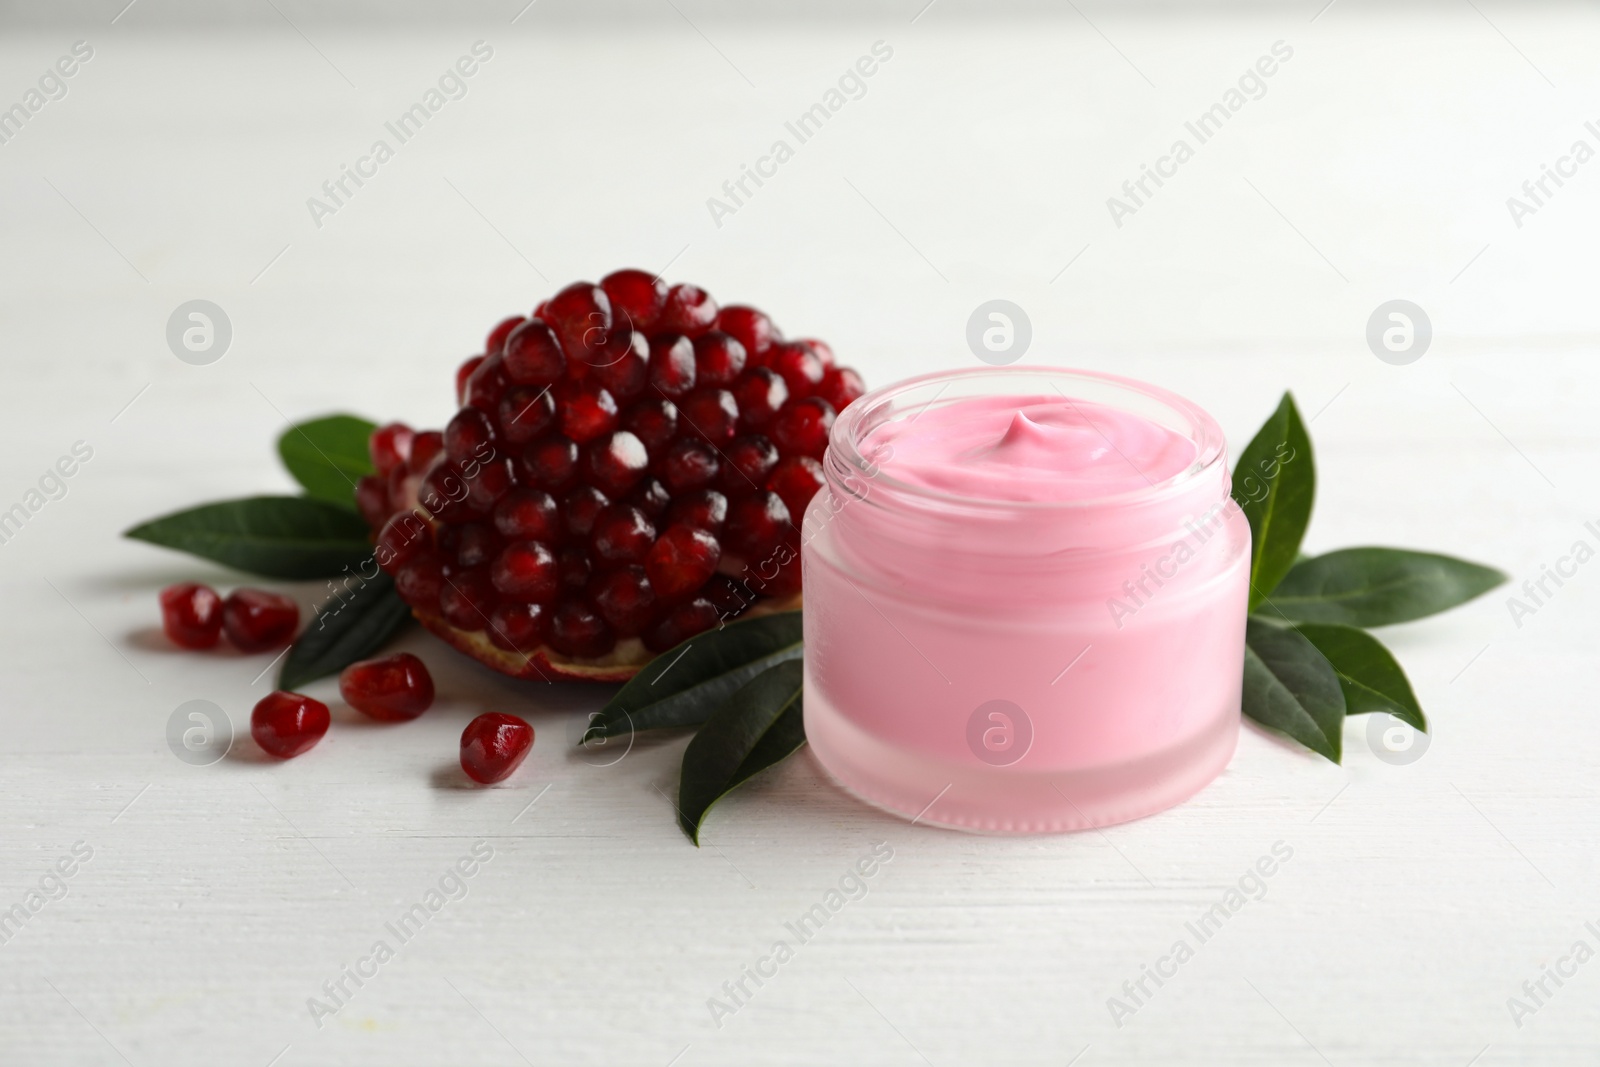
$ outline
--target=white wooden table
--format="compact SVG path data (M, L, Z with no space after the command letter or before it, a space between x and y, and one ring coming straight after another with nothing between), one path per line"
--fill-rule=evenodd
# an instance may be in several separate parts
M1015 300L1033 321L1032 360L1121 371L1178 389L1215 412L1238 447L1290 386L1313 423L1322 484L1309 549L1384 542L1453 552L1535 578L1600 519L1595 245L1600 162L1587 163L1517 228L1505 204L1600 118L1595 15L1490 2L1396 12L1311 3L1214 16L1067 9L1058 20L987 21L959 2L830 25L736 26L684 11L646 29L586 28L532 11L419 28L319 24L294 4L275 25L226 33L164 26L154 0L120 15L0 39L0 106L9 106L79 39L94 53L0 150L0 509L17 502L79 440L94 454L0 551L0 907L40 905L0 947L0 1062L20 1064L1065 1064L1580 1064L1600 1055L1600 963L1584 963L1517 1025L1506 1003L1583 941L1600 951L1596 682L1600 564L1587 564L1519 629L1502 590L1448 616L1388 632L1436 728L1426 756L1404 767L1379 761L1352 719L1341 768L1247 728L1228 773L1180 809L1099 834L998 840L911 826L866 810L831 788L804 753L719 806L697 851L675 830L670 805L683 738L642 739L614 765L587 763L566 738L605 690L512 684L415 633L442 697L420 721L381 729L337 705L328 739L290 764L267 764L246 740L212 767L180 763L164 741L168 716L186 700L216 701L242 730L271 656L179 654L157 632L156 590L181 577L234 586L239 576L117 537L135 521L207 499L290 488L270 449L285 420L338 409L438 426L449 415L451 371L491 322L573 279L638 264L766 308L792 333L821 335L873 382L970 363L964 324L982 300ZM319 229L305 206L479 39L494 56ZM719 228L705 205L879 40L894 55ZM1105 205L1281 39L1294 55L1118 229ZM710 1006L878 842L893 853L852 900L718 1026ZM526 715L540 734L526 767L501 788L469 789L454 762L462 724L489 708ZM1420 362L1390 367L1369 352L1362 332L1374 307L1398 297L1426 308L1436 336ZM182 364L163 338L173 308L202 297L227 311L234 339L219 363ZM1203 946L1185 928L1281 841L1293 857ZM475 846L493 857L404 944L388 929ZM1186 937L1195 954L1118 1025L1107 1005ZM320 1027L307 1005L349 965L372 973ZM78 841L93 857L47 878ZM290 590L309 608L325 591L310 582ZM381 939L394 958L362 964Z

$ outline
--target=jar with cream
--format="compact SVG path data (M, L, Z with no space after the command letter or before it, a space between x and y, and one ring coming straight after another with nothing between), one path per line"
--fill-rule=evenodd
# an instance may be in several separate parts
M1223 434L1204 410L1165 390L1115 376L1046 368L1007 367L926 375L870 393L847 408L834 424L824 464L828 486L810 504L803 526L806 735L817 758L839 785L872 804L920 822L990 832L1053 832L1113 824L1162 810L1194 794L1225 768L1238 738L1250 547L1249 523L1231 500Z

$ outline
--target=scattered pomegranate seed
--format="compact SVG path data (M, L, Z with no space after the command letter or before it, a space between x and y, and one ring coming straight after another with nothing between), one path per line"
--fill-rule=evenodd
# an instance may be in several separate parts
M491 615L487 630L490 641L497 647L507 651L531 653L544 643L549 611L547 606L534 603L507 601L497 606Z
M856 371L850 368L833 367L827 371L816 395L829 403L836 412L841 412L866 392L864 381Z
M254 706L251 716L251 734L258 745L269 754L281 759L293 758L313 748L328 731L331 719L328 707L323 703L307 696L284 691L273 691Z
M548 603L554 600L559 589L559 572L555 556L547 546L537 541L519 541L506 546L494 560L491 570L491 580L496 590L508 598L523 602Z
M696 366L693 343L689 338L676 334L659 334L652 338L650 345L649 370L649 384L667 398L674 399L688 393L696 384Z
M680 333L692 338L708 330L716 320L718 313L718 306L708 293L696 286L688 284L680 284L672 287L668 292L665 304L656 326L660 331Z
M479 631L485 628L498 599L486 568L458 571L443 578L438 604L439 612L452 626L469 631Z
M656 596L647 574L642 566L630 565L609 572L591 581L588 587L588 596L602 617L619 637L637 636L653 621L656 609Z
M798 525L810 501L825 483L824 471L821 462L808 456L802 455L785 458L775 469L768 479L766 488L774 492L782 499L793 522Z
M391 511L390 496L387 479L377 475L366 475L358 479L355 490L355 499L358 510L369 527L379 527L388 517Z
M411 428L402 423L390 423L374 430L369 437L369 453L377 474L385 480L396 469L404 465L409 458L414 434Z
M739 413L740 426L747 430L760 429L768 425L790 396L785 380L775 372L765 367L756 367L747 372L734 387L734 394Z
M645 569L659 598L669 603L697 590L714 572L722 554L717 538L703 530L683 525L669 526L651 548L645 560Z
M241 651L252 653L276 648L288 643L293 637L299 622L299 607L288 596L257 589L243 588L234 591L224 601L222 609L223 628L230 642Z
M548 641L551 647L564 655L583 658L597 658L611 651L615 644L615 635L603 618L588 604L578 600L568 600L558 606L551 621Z
M215 591L208 586L197 583L181 583L164 588L159 595L164 632L173 643L183 648L195 650L211 648L218 643L223 624L223 601Z
M727 386L733 384L744 370L748 359L746 348L741 342L730 334L719 330L712 330L696 338L693 343L696 361L696 375L698 383L703 386Z
M828 434L835 419L835 411L829 403L819 397L809 397L789 402L778 414L771 425L771 438L784 455L803 455L820 458L826 447Z
M505 365L507 374L515 383L542 387L553 384L561 378L567 367L567 361L554 330L541 319L533 318L522 323L507 337L505 345Z
M745 349L752 363L759 364L762 358L781 338L779 332L768 316L758 310L747 306L731 305L722 308L717 317L716 328L736 338Z
M563 491L576 483L579 457L579 449L577 444L562 437L553 437L527 446L520 457L519 472L524 484L555 493Z
M424 663L412 653L399 653L386 657L356 662L344 668L339 675L340 693L344 700L357 710L379 721L405 721L416 718L431 706L435 694L434 683Z
M493 784L508 778L525 759L532 747L535 735L533 727L519 717L502 713L484 713L470 722L461 735L460 760L464 772L473 780L481 784Z
M538 438L557 422L556 400L549 386L518 385L510 388L502 398L497 410L499 427L510 445L523 445Z
M610 299L614 315L625 316L633 329L641 331L651 331L657 329L657 322L667 298L667 286L657 277L638 269L623 269L606 276L600 283Z
M809 348L800 343L781 343L775 347L769 358L767 365L781 376L787 385L790 398L795 399L810 396L822 382L825 372L821 359Z
M667 449L660 462L660 475L669 490L675 494L705 488L711 485L716 479L720 466L716 453L707 443L695 438L685 437L677 440Z
M678 419L678 409L672 401L662 397L646 397L630 407L623 419L623 427L633 433L645 446L650 455L654 456L672 440L677 433Z
M430 553L412 560L401 567L394 575L396 590L401 599L411 607L424 609L431 612L437 609L444 580L441 561L438 556Z
M767 558L791 531L791 516L781 497L770 491L760 491L737 499L731 503L723 537L730 551L749 561L758 561Z
M496 505L493 516L494 527L507 540L536 540L553 546L561 540L561 526L556 501L549 493L533 488L518 488L513 490Z
M714 490L701 490L680 496L673 502L668 511L665 525L684 525L703 530L715 536L720 534L727 517L729 500L723 494Z
M721 446L732 440L738 429L738 408L732 393L725 389L700 386L679 401L680 422L691 432L714 446Z
M747 435L735 439L723 451L723 464L719 480L721 488L730 496L737 496L763 487L767 479L780 460L779 449L764 435Z
M456 394L458 403L464 403L468 383L472 375L486 359L486 355L475 355L465 360L458 368L456 374Z
M485 343L485 354L493 354L502 353L507 339L512 332L526 320L524 316L516 315L504 319L493 328L487 336Z
M400 568L421 554L432 550L434 543L433 527L411 512L399 512L392 516L383 526L377 536L375 544L375 560L380 568L391 575L397 573Z

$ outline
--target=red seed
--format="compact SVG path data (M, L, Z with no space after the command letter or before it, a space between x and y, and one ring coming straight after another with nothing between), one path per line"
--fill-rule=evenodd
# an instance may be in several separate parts
M519 384L541 387L552 384L561 378L567 367L567 361L554 331L542 320L535 318L526 321L516 328L505 341L505 368L510 380Z
M718 611L720 619L726 621L737 617L750 608L756 600L756 594L747 584L736 578L721 573L712 575L700 593L712 602Z
M243 588L236 590L224 600L222 611L223 627L230 642L240 650L249 653L265 651L287 644L293 637L299 621L299 609L295 602L286 596L258 589Z
M591 577L592 565L587 553L582 549L575 547L569 547L560 551L557 556L561 587L564 593L576 593L584 589Z
M575 538L584 540L591 534L595 521L599 515L611 502L605 494L591 486L580 486L565 497L561 505L566 533Z
M645 446L651 456L655 456L677 435L678 411L675 403L663 397L646 397L629 408L622 420L623 427L633 433Z
M577 600L568 600L559 605L552 617L548 641L551 647L563 655L584 658L597 658L611 651L615 644L615 635L603 618L590 605Z
M821 463L809 456L791 456L780 463L767 480L766 488L778 494L783 501L792 520L798 525L800 517L804 516L807 505L825 483L824 471Z
M827 371L816 395L829 403L836 412L841 412L866 392L864 381L855 370L845 367L834 367Z
M390 423L374 430L369 436L369 453L377 474L385 479L396 469L404 465L409 458L414 434L411 428L402 423Z
M826 448L828 435L835 419L835 411L829 403L819 397L810 397L790 402L778 413L771 427L771 438L785 456L804 455L820 459Z
M623 501L638 508L649 518L656 520L664 515L672 500L670 493L658 479L647 476Z
M619 637L638 636L653 622L657 606L655 594L647 574L642 566L630 565L611 571L592 580L587 589L588 597L602 617Z
M664 454L659 465L660 476L670 491L676 494L708 487L714 482L719 471L719 461L715 451L706 443L696 438L685 437L673 442Z
M479 631L485 628L498 601L493 584L486 568L461 571L445 576L440 589L438 607L439 612L452 626L469 631Z
M369 527L378 528L391 514L390 496L387 479L376 475L365 475L358 479L355 490L355 499L358 510ZM403 467L398 469L403 472Z
M468 504L471 509L480 514L489 512L516 484L516 476L513 462L509 457L498 456L472 469L475 465L470 462L464 467Z
M762 488L781 458L776 446L766 436L755 434L738 437L723 450L723 462L719 483L723 491L732 498Z
M453 571L468 570L489 565L499 554L503 543L497 532L490 524L482 522L470 522L446 528L440 547L446 559L454 562Z
M488 356L484 355L475 355L467 359L460 364L456 372L456 396L458 404L464 403L468 384L472 375Z
M675 601L698 589L714 572L721 555L720 545L715 537L705 531L682 525L669 527L651 548L645 560L645 568L658 597L667 602Z
M831 368L835 365L835 356L832 349L827 343L820 340L809 338L798 339L795 343L809 350L819 359L825 370Z
M609 298L603 289L588 282L576 282L563 289L547 302L543 314L545 321L549 323L569 361L586 363L605 362L603 358L594 358L608 347L613 326L613 317Z
M584 449L583 464L586 481L613 498L623 495L643 478L648 468L649 456L646 447L634 433L624 429L592 442Z
M772 491L760 491L736 499L731 503L723 537L729 550L747 561L759 561L768 557L791 531L791 516L782 499Z
M678 334L657 334L650 341L649 374L650 384L664 396L674 399L689 392L696 385L696 366L693 343L688 338Z
M412 653L399 653L392 656L356 662L344 668L339 675L340 693L344 700L357 710L376 720L391 722L415 719L430 707L435 697L434 683L424 663Z
M712 330L696 338L693 343L696 361L696 374L698 383L703 386L727 386L736 381L744 370L748 359L746 348L741 342L730 334L719 330Z
M482 460L493 454L493 449L498 435L490 415L475 407L464 407L448 423L444 432L445 453L450 460L459 463L472 459Z
M573 486L577 480L579 455L578 445L566 438L557 436L528 445L520 455L519 474L525 485L558 493Z
M411 448L411 452L407 466L410 473L419 475L427 473L443 450L443 436L441 431L425 431L414 435Z
M493 515L494 527L507 540L534 540L553 545L561 540L561 526L556 500L548 493L534 488L518 488L513 490L496 505Z
M281 759L293 758L311 749L325 736L331 721L329 709L324 703L303 695L284 691L273 691L253 707L251 718L251 734L258 745L269 754Z
M649 332L657 329L657 320L666 303L667 287L658 277L638 269L625 269L614 272L602 279L600 284L611 301L613 314L620 319L624 315L634 330Z
M500 355L490 355L468 377L463 395L463 403L470 406L477 407L491 414L496 411L499 401L510 383Z
M487 630L490 641L497 647L504 650L528 654L534 652L545 640L549 611L545 605L524 602L506 601L497 606L491 615Z
M697 336L710 328L717 318L718 307L714 300L703 290L696 286L688 284L680 284L672 287L668 292L665 305L658 321L657 330L679 333L692 337Z
M718 447L732 440L738 429L738 407L732 393L725 389L700 386L679 401L680 422L688 431Z
M443 582L442 563L437 555L429 554L412 560L401 567L394 576L396 590L402 600L410 606L430 612L437 611Z
M464 772L473 780L481 784L493 784L508 778L525 759L533 744L535 735L533 727L519 717L503 713L484 713L470 722L461 735L460 760Z
M507 442L512 445L523 445L539 437L556 423L556 404L552 390L547 386L517 385L507 390L497 408L498 424Z
M565 382L555 390L561 432L568 438L581 445L613 431L618 425L618 405L607 389L597 384L581 384Z
M751 362L759 364L764 356L782 337L769 317L755 308L737 305L722 307L716 321L716 328L731 335L741 343L748 354Z
M418 502L432 518L445 522L461 521L471 516L473 507L467 502L468 483L453 464L446 461L438 464L423 478L418 490Z
M547 546L538 541L519 541L506 546L495 559L491 569L491 579L496 591L508 598L523 602L548 603L554 600L559 589L559 570L555 556Z
M504 319L493 328L488 335L485 342L485 354L502 353L507 339L512 332L526 320L524 316L516 315Z
M594 555L605 564L623 564L641 562L656 538L656 527L639 509L625 505L613 505L600 512L594 523L591 535L591 543Z
M789 397L789 390L783 378L775 372L765 367L756 367L746 372L733 389L739 412L740 427L747 430L760 429L768 425Z
M416 514L407 511L394 514L383 526L377 536L375 544L375 560L381 569L392 575L408 562L433 548L434 538L432 527Z
M653 652L664 652L698 634L714 628L720 622L720 612L707 597L699 596L672 608L652 627L643 634L643 642L646 648Z
M728 501L723 494L714 490L698 490L678 497L672 504L667 514L665 525L685 525L703 530L715 536L720 534L727 517Z
M608 390L620 404L626 404L644 393L649 383L649 342L643 333L634 330L629 336L625 345L613 356L608 356L609 362L594 365L591 369L591 376Z
M223 601L215 591L208 586L197 583L181 583L164 588L159 595L164 632L173 643L183 648L196 650L210 648L218 643L223 624Z
M809 348L799 343L781 343L775 347L769 358L767 365L784 379L792 400L812 395L823 380L825 369L820 358Z

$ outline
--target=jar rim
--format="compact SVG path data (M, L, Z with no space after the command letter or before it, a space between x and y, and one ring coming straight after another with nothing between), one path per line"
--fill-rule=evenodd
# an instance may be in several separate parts
M965 508L1016 511L1067 512L1118 505L1132 505L1194 482L1226 460L1226 441L1219 425L1203 408L1172 391L1139 380L1107 373L1071 368L1036 365L1012 365L931 372L907 378L870 391L849 405L836 419L829 433L828 456L848 468L844 474L916 499ZM926 386L989 378L1002 379L1029 376L1050 378L1054 389L1067 400L1079 399L1055 386L1056 380L1092 382L1097 388L1119 390L1158 403L1186 421L1185 434L1196 446L1196 458L1186 469L1137 489L1103 496L1059 501L1021 501L951 493L895 478L860 452L859 441L884 420L873 421L895 397ZM933 406L945 392L942 388L921 406L924 411ZM1023 395L1050 395L1023 390Z

